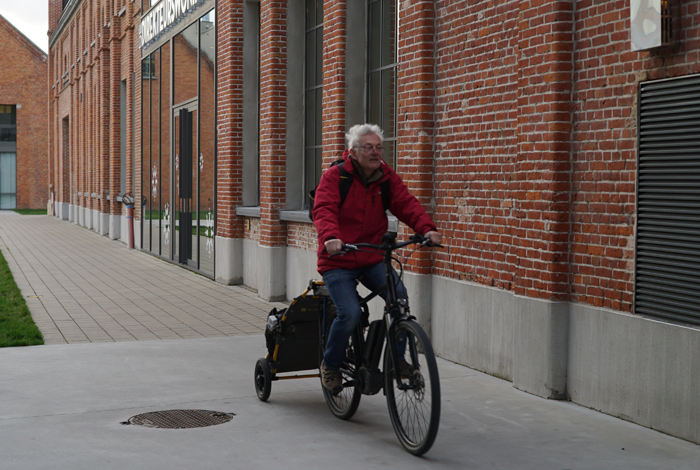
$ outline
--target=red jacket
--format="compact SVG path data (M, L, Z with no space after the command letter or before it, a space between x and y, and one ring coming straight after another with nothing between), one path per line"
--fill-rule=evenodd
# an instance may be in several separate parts
M346 152L343 167L347 172L353 174L353 181L343 205L339 209L340 199L340 165L333 166L324 173L316 190L313 212L313 219L318 235L318 270L321 274L328 270L340 268L351 269L376 264L383 260L382 255L377 253L355 252L330 258L323 245L327 240L335 238L347 243L368 243L379 244L388 227L388 220L382 204L380 182L390 179L390 212L422 236L429 231L435 231L436 227L431 218L425 211L418 200L411 194L399 176L383 160L381 168L384 176L365 187L360 176L354 170L354 166Z

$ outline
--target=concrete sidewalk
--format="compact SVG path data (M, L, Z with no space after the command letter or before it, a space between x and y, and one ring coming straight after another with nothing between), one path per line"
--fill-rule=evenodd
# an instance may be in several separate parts
M266 404L256 398L252 379L255 360L266 352L262 335L198 339L41 346L0 349L0 466L3 470L149 469L380 469L446 469L697 470L700 457L699 446L566 402L546 400L515 390L510 383L439 359L442 393L442 418L438 437L432 449L422 459L409 455L400 445L391 426L384 395L363 396L357 414L348 422L333 417L325 403L318 378L274 382L270 399ZM192 409L236 413L229 423L195 429L171 430L119 424L143 412Z
M227 286L137 250L129 250L124 243L111 240L79 226L47 216L20 216L12 211L0 211L0 248L27 303L31 313L47 344L189 338L258 334L262 332L266 321L265 312L285 304L266 302L257 297L256 293L239 286Z
M698 469L700 446L566 402L546 400L515 390L511 383L439 359L442 393L442 419L437 442L423 458L413 457L401 448L391 426L383 394L363 398L358 413L347 423L332 416L324 401L318 378L274 382L269 403L261 403L254 394L253 377L254 362L266 353L262 333L267 311L278 304L265 302L243 287L225 286L72 224L45 216L20 216L0 210L0 247L48 345L0 349L0 469L268 469L389 468L422 469L636 469ZM191 430L165 430L119 424L140 413L195 408L236 414L229 423Z

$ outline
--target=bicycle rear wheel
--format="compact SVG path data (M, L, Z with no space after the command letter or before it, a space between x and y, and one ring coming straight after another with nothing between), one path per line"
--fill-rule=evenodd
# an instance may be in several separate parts
M345 420L349 419L354 415L358 408L361 396L359 381L359 374L358 369L361 362L361 358L359 348L359 334L356 329L351 336L346 351L346 356L341 368L343 387L342 391L336 395L321 385L324 397L329 408L334 415L339 418ZM331 323L338 313L335 306L331 305L326 325L325 338L327 338Z
M395 345L400 338L406 337L406 348L403 356L399 355L400 365L395 368L388 346L385 350L384 358L385 378L385 388L390 417L396 434L404 448L414 455L421 455L428 451L433 444L437 435L440 417L440 389L438 371L433 349L423 329L415 321L400 321L396 326L392 340ZM401 356L407 362L402 364ZM398 374L401 380L395 380Z

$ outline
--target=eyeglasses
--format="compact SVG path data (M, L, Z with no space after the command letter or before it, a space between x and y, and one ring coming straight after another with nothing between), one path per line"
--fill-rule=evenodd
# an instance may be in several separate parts
M356 147L366 153L370 153L374 150L376 150L379 154L383 153L384 149L382 146L377 146L375 147L371 145L366 145L362 147Z

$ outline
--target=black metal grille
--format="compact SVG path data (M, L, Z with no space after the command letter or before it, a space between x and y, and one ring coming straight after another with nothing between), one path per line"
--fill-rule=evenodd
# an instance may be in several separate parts
M639 101L638 204L638 224L636 254L635 313L700 325L700 75L686 78L645 83L640 86Z
M165 411L152 412L134 416L121 424L128 425L138 425L157 428L168 429L186 429L211 426L225 423L230 421L235 414L204 410L169 410Z

